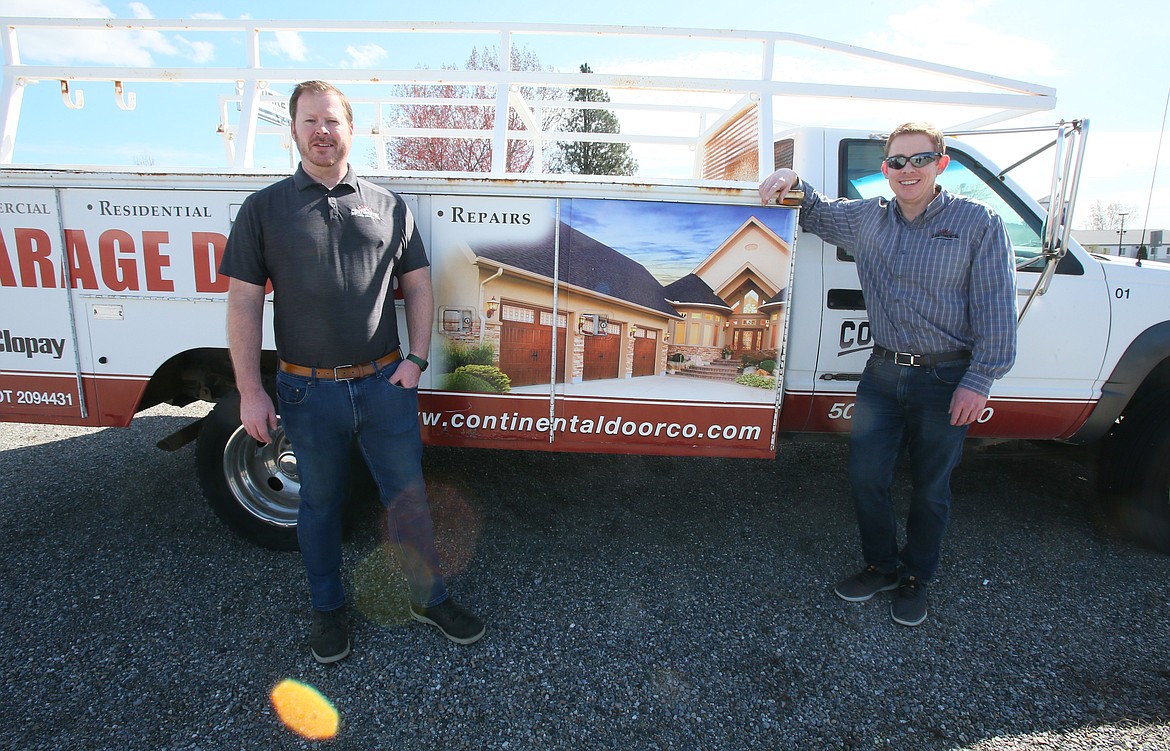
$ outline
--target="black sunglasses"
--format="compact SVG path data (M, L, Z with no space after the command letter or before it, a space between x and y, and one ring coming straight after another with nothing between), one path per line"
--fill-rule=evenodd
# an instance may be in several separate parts
M916 168L920 168L932 163L943 155L941 152L922 152L908 157L899 155L895 156L887 157L884 161L889 168L893 170L902 170L908 163Z

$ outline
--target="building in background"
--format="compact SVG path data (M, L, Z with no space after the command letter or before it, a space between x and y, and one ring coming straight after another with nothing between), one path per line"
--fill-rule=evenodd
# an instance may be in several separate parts
M1165 230L1145 230L1139 228L1125 231L1123 235L1118 229L1096 230L1074 230L1071 235L1089 252L1104 255L1136 258L1143 243L1147 250L1146 259L1170 263L1170 234Z

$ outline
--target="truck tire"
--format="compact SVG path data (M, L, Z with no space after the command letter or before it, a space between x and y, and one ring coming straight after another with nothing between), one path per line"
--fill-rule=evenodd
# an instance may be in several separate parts
M240 399L237 392L219 401L204 420L197 444L197 473L204 495L215 514L234 532L250 542L269 549L289 551L298 549L296 527L299 505L299 485L294 454L279 425L270 444L261 445L244 431L239 418Z
M239 394L234 392L219 401L203 422L196 449L198 478L205 497L213 511L232 531L255 545L275 550L292 551L299 549L296 529L300 499L295 455L279 423L269 444L259 444L243 430L239 416ZM350 482L342 513L343 530L348 531L361 521L369 510L377 508L377 488L360 453L355 450L351 458Z
M1102 456L1102 471L1115 519L1123 532L1143 545L1163 553L1170 553L1170 395L1160 394L1146 400L1117 426Z

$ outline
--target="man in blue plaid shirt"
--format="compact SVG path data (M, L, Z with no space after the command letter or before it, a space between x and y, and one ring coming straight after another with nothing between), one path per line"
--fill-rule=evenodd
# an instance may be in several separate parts
M835 593L846 601L863 602L883 591L898 589L891 605L892 619L905 626L919 626L927 617L926 585L937 569L951 502L950 477L959 460L968 428L984 411L993 381L1004 376L1013 365L1016 349L1016 312L1013 250L1001 218L983 203L942 190L936 179L950 164L941 131L926 123L905 123L888 136L882 168L895 199L828 200L788 169L779 169L760 184L761 201L780 200L795 186L804 191L800 227L854 253L875 344L859 383L852 421L849 474L866 568L836 584ZM913 487L904 546L899 550L891 490L895 466L904 447L907 452Z

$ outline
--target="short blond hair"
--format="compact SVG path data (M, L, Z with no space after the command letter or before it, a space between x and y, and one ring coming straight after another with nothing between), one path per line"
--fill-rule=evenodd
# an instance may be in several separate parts
M345 95L337 88L331 84L318 80L300 82L295 88L290 97L289 104L290 116L295 124L298 101L302 94L307 93L323 95L336 94L343 105L349 124L353 125L353 112L350 103Z
M945 154L946 150L943 133L934 125L924 122L908 122L900 125L891 132L887 139L885 147L885 153L888 157L891 143L897 136L919 134L927 136L934 142L936 151Z

